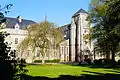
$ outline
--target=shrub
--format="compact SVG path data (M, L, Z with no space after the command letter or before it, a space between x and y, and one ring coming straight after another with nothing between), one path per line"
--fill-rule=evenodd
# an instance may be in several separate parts
M120 58L117 63L119 66L120 64Z
M42 63L42 60L35 60L34 63Z
M94 60L94 62L93 60L94 64L102 64L102 59L98 59L100 60Z
M60 61L60 59L54 59L54 62L59 63Z
M103 63L106 64L110 64L111 62L111 60L109 59L104 59Z
M86 59L88 60L84 60L89 64L91 64L91 62L92 64L91 59Z
M52 60L45 60L45 63L59 63L60 61L60 59L56 59ZM35 60L34 63L42 63L42 60Z
M116 61L113 62L111 59L104 59L103 63L107 65L110 65L114 63L116 64Z

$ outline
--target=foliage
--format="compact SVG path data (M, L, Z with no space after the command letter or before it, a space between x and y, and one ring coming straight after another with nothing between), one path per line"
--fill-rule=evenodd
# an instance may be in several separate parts
M43 59L41 60L44 60L45 55L46 55L50 53L51 48L56 49L58 48L60 42L63 41L63 37L61 33L56 29L54 24L47 21L43 21L45 22L41 22L38 24L34 24L30 26L27 30L28 31L28 35L24 40L19 46L19 49L23 51L24 53L24 49L25 50L29 48L32 49L33 54L37 48L38 49L40 50L40 54L41 54Z
M120 60L118 60L117 64L120 65Z
M120 60L118 60L117 64L120 65Z
M108 66L109 66L114 62L110 59L98 59L97 61L97 59L93 61L95 65L96 64L97 66L97 64L101 65L101 64L105 66L105 65ZM115 64L118 62L114 61Z
M104 59L103 62L103 64L107 65L111 65L113 62L111 59ZM114 61L115 64L117 62L115 61Z
M120 17L116 15L119 15L120 14L119 9L120 8L118 8L120 4L119 3L120 1L118 0L112 0L105 2L103 2L99 0L93 0L93 1L90 5L89 12L90 14L88 18L91 23L93 24L93 28L92 37L95 41L96 46L96 50L97 48L101 54L102 51L102 54L106 54L107 58L111 55L110 54L112 55L112 59L114 62L115 58L115 54L119 51L119 49L120 35L119 36L120 32L118 30L120 29L119 26Z
M93 64L102 64L102 59L100 59L92 61L95 63Z
M89 58L85 60L88 64L92 64L91 59L90 60Z
M51 60L45 60L45 63L59 63L60 61L60 59L55 59ZM42 60L35 60L34 63L42 63Z
M14 76L14 80L20 80L18 79L22 80L24 77L24 76L28 71L26 68L26 63L24 59L18 59L20 58L13 60L11 60L11 62L13 67L13 71L12 71L14 75L12 76Z
M25 68L26 65L23 59L17 59L15 55L16 52L15 51L11 51L11 47L9 47L8 43L4 41L5 39L9 34L5 32L1 31L0 34L0 76L1 76L0 78L3 80L15 80L22 79L22 75L24 75L27 71ZM1 11L0 13L0 29L3 29L4 28L2 24L5 24L6 23L6 19L4 18L4 12L2 13ZM10 8L12 5L13 4L8 4L10 5L7 5L4 7L0 9L1 10L8 9L4 11L6 12L5 13L8 13Z

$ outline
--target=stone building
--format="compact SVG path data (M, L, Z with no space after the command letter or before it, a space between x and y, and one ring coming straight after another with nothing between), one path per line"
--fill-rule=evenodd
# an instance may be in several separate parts
M65 40L65 41L60 44L61 60L64 61L72 61L70 62L78 61L76 62L82 61L88 58L94 59L93 58L93 46L92 42L90 43L89 44L89 40L83 38L84 36L85 35L89 33L90 32L89 29L90 26L87 20L88 13L85 10L81 9L79 10L73 15L71 19L71 23L67 25L65 25L59 28L60 31L64 34Z
M45 58L47 60L60 59L61 62L72 62L76 61L77 62L84 61L84 60L89 58L92 59L96 59L103 58L105 57L100 54L94 54L93 45L94 44L87 39L84 39L84 35L89 34L90 32L89 28L90 28L89 22L87 20L88 13L85 10L81 9L80 9L73 15L72 15L71 19L71 23L63 26L57 28L59 29L64 36L65 40L64 41L60 43L60 49L58 50L54 50L51 46L51 51L48 56L47 54ZM27 35L28 34L26 29L32 24L36 24L37 23L31 20L26 20L21 18L23 17L19 16L16 18L12 18L6 17L7 21L7 25L2 24L5 28L1 30L4 31L5 31L10 34L10 35L6 37L5 41L10 45L12 51L13 50L17 50L17 46L22 42ZM31 52L31 49L27 49L25 53L21 53L17 54L18 57L25 58L28 63L34 62L32 60L32 59L34 56L35 60L40 60L42 59L38 49L36 49L35 54ZM117 59L119 59L118 57Z
M83 36L89 33L89 28L88 21L86 21L86 19L88 15L88 13L82 9L81 9L75 13L71 18L71 23L58 28L62 33L64 35L65 41L61 42L60 45L60 51L52 50L51 51L50 55L46 55L46 58L44 59L54 59L58 58L62 61L60 62L67 62L72 61L70 62L85 60L83 59L91 58L93 57L92 50L93 52L93 47L92 42L90 45L88 40L83 39ZM3 31L5 31L10 34L6 39L5 41L9 43L11 47L11 50L17 50L17 46L22 42L27 35L28 34L26 29L32 24L36 24L37 23L31 20L26 20L21 18L23 17L19 16L16 18L12 18L6 17L8 25L7 23L6 28L3 29ZM28 49L24 54L22 53L17 54L18 58L19 57L25 58L27 62L32 62L32 57L35 56L35 59L39 60L40 58L41 60L41 55L39 54L39 50L36 50L34 55L29 48Z
M10 35L7 36L5 40L7 42L9 42L7 43L11 46L11 50L16 50L18 45L20 44L18 43L21 43L27 35L27 30L26 32L27 27L31 25L31 24L35 24L37 23L31 20L26 20L21 18L23 17L19 16L16 18L14 18L6 17L6 21L7 23L4 29L1 30L4 31L10 34Z
M26 36L27 38L28 33L26 29L28 29L26 28L33 24L37 24L37 23L31 20L22 19L22 17L20 16L16 17L18 18L14 18L6 17L7 23L8 24L1 24L5 27L1 30L8 33L11 35L9 35L5 38L5 42L7 42L11 48L11 50L15 50L17 51L16 56L22 58L26 59L27 63L29 63L33 62L33 57L35 61L36 60L41 60L42 58L41 54L40 53L39 49L36 48L35 52L33 53L31 49L32 48L27 48L29 49L23 52L21 51L18 52L18 45L23 41ZM46 55L45 59L48 60L58 59L60 55L59 54L58 55L59 51L52 49L52 46L50 51L52 52L48 54L50 55ZM53 41L55 41L51 39L53 38L49 39Z
M22 19L22 17L20 16L16 17L18 18L14 18L6 17L6 24L2 30L3 31L10 34L11 35L8 35L5 39L5 43L6 41L11 48L11 51L16 50L17 52L17 47L24 39L27 35L27 29L26 31L27 27L28 27L32 24L36 24L37 23L31 20ZM17 54L16 52L16 56L20 56L22 54Z

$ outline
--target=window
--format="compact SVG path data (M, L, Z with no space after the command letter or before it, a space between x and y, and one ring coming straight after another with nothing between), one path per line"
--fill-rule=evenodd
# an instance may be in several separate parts
M67 55L69 55L69 47L65 47L67 48Z
M18 44L18 38L15 38L15 44Z
M64 54L64 46L61 47L61 51L62 53L60 54Z
M37 54L36 57L40 57L40 50L37 50Z
M31 51L32 50L28 50L27 57L30 57Z

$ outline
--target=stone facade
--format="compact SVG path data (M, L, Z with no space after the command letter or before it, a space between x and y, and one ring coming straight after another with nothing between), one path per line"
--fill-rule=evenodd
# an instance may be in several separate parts
M5 42L7 42L11 48L11 50L15 50L17 51L16 54L17 57L26 59L27 64L28 63L32 63L34 59L35 60L41 60L42 58L42 57L38 48L36 48L35 52L32 52L31 48L29 47L26 51L22 52L23 51L18 51L18 47L20 43L24 40L25 37L27 37L28 33L26 29L28 29L26 28L33 24L36 24L36 22L29 20L22 19L22 18L23 17L19 16L16 18L12 18L6 17L8 24L3 26L5 27L0 31L3 31L8 33L11 35L9 35L5 38ZM53 49L52 46L49 54L50 55L46 55L45 58L45 60L47 60L60 59L59 50ZM50 40L53 41L52 37Z
M48 56L47 54L45 58L46 60L53 59L60 59L62 63L63 62L67 62L71 61L72 62L76 61L80 61L86 58L92 58L92 49L93 51L92 42L91 45L88 43L88 40L84 40L83 37L85 34L89 33L89 28L88 21L86 21L87 16L88 16L87 12L86 12L82 9L81 9L75 13L72 17L71 19L71 23L64 26L58 28L63 34L65 39L66 40L60 43L60 49L58 50L54 50L51 46L51 50ZM6 37L5 41L9 43L11 47L11 50L17 50L18 47L17 47L24 39L27 35L28 34L26 28L30 26L32 24L36 24L36 22L29 20L22 19L21 15L16 18L6 18L8 23L6 26L7 27L2 30L5 31L10 34L10 35ZM28 63L31 63L34 57L34 60L41 60L42 58L41 54L39 53L39 49L35 49L37 50L33 53L32 52L30 48L24 52L20 52L16 54L18 57L25 58Z
M72 62L76 61L77 62L84 61L84 60L89 58L92 59L96 59L103 58L105 57L98 54L94 54L93 45L94 44L87 39L84 39L84 35L90 33L90 29L89 31L90 26L87 20L88 13L82 9L79 9L71 18L71 23L58 28L64 36L65 40L64 41L60 43L60 49L58 50L56 50L51 47L51 49L49 55L46 55L45 59L47 60L56 59L60 59L61 62ZM20 16L18 16L16 20L16 18L7 18L8 24L5 26L7 27L1 30L11 34L4 40L11 46L11 50L17 50L17 46L22 42L27 35L28 34L26 28L30 26L32 24L36 24L36 22L29 20L25 20ZM41 53L40 55L39 49L36 48L36 50L33 54L30 48L29 49L24 52L24 53L21 52L15 55L19 56L17 57L25 58L28 63L29 63L33 62L33 57L34 59L35 60L41 60L42 58Z
M66 25L62 27L60 28L61 31L64 32L65 37L65 41L62 43L67 43L67 45L69 48L69 60L67 60L73 62L75 61L80 62L78 61L82 61L88 58L94 59L93 58L93 46L92 42L90 43L88 42L90 41L83 38L84 36L85 35L89 33L90 31L89 32L89 27L90 27L87 20L86 21L88 14L88 13L82 9L81 9L75 13L72 17L71 20L71 24ZM66 47L66 44L63 44L61 48L65 47L64 49L65 50L65 51L61 51L64 50L62 48L61 50L60 48L61 52L65 52L67 50L65 49ZM61 55L66 54L66 53L61 53ZM65 57L61 57L64 58L61 60L64 60ZM63 28L63 30L61 29L62 28Z
M90 58L92 60L97 59L101 59L106 58L106 56L101 54L102 53L97 53L99 52L95 51L93 41L89 41L89 40L84 38L84 34L85 35L90 33L90 28L91 26L87 20L88 13L85 10L81 9L77 11L71 18L71 23L63 26L59 28L58 28L63 34L65 38L65 41L62 42L60 46L62 47L60 47L61 61L63 62L67 61L74 62L78 62L83 61L83 63L86 59ZM118 55L116 55L115 59L117 62L120 58L120 56ZM69 48L69 51L67 51L67 48ZM111 59L111 54L110 57ZM68 58L69 56L69 60Z

